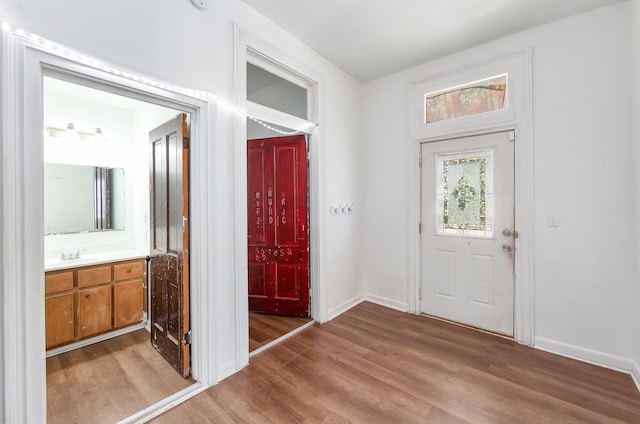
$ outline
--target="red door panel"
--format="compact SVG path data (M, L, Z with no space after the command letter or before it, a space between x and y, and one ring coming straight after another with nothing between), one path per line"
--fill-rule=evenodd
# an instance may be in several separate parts
M305 135L252 140L248 141L247 163L248 169L248 212L249 310L284 315L309 316L308 216L306 142Z

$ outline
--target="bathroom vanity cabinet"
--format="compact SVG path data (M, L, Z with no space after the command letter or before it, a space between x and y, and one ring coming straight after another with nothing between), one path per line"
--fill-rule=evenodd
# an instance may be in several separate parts
M146 270L144 258L110 263L45 272L45 305L46 349L51 348L88 338L137 323L142 322L145 302Z

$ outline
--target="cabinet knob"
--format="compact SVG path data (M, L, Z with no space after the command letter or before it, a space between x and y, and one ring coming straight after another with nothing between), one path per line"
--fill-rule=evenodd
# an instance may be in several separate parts
M90 294L86 294L84 295L85 299L90 299Z

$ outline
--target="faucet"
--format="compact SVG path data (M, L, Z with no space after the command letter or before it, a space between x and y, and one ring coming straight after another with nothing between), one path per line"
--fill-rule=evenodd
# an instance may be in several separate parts
M80 258L80 254L79 249L78 251L65 254L66 253L62 252L60 258L62 260L69 260L76 259Z

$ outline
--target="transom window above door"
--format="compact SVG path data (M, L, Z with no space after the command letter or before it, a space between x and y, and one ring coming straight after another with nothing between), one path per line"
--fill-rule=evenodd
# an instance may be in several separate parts
M430 93L424 94L424 123L428 124L451 119L499 110L507 109L507 73L485 79L456 86Z
M307 102L307 89L291 82L260 67L247 62L247 100L288 114L303 119L308 119Z

